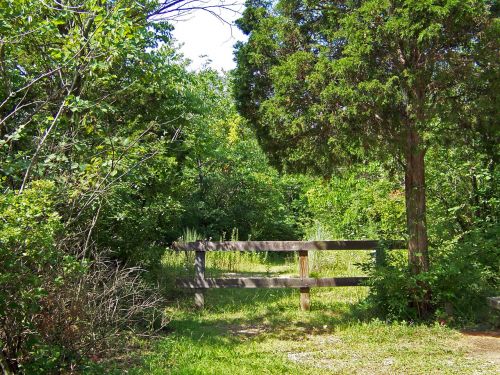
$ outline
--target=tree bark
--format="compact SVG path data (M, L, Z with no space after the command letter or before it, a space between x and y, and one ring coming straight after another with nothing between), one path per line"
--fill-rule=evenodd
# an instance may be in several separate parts
M410 127L407 132L406 147L406 154L405 189L408 241L408 258L410 268L413 274L429 271L428 241L426 219L425 167L424 161L425 151L419 133L414 127Z
M409 266L412 274L416 275L429 270L428 242L426 219L425 165L424 160L425 152L420 135L414 126L410 126L407 133L406 148L405 192L406 204L407 223L408 241L408 256ZM423 281L419 281L417 290L413 291L410 303L416 309L419 316L425 318L431 313L431 292L428 284Z

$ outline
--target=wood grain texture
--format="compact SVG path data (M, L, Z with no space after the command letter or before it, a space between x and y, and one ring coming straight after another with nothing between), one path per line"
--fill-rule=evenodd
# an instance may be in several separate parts
M202 251L197 251L195 255L195 262L194 266L195 274L195 279L197 283L202 283L205 279L205 261L206 253ZM203 309L205 300L204 295L204 288L196 288L194 298L194 303L196 308Z
M363 285L364 281L368 280L368 277L363 277L346 277L324 278L235 278L207 278L202 280L182 279L177 279L177 286L184 288L198 289L217 288L299 288L322 287L333 287L356 286Z
M307 279L309 276L308 252L308 251L304 250L299 250L299 275L301 279ZM310 287L300 287L300 307L302 311L310 311Z
M172 248L177 251L272 251L270 252L279 251L281 252L307 250L372 250L376 249L381 245L388 249L402 249L406 248L406 242L401 240L393 240L380 242L376 240L355 240L351 241L345 240L337 241L223 241L219 242L207 241L201 241L181 243L182 242L174 242Z

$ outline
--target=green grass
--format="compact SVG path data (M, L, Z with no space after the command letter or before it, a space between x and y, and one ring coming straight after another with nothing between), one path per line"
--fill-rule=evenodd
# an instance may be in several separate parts
M460 332L436 324L431 326L411 324L407 322L389 323L370 318L364 310L362 302L368 291L364 286L347 288L316 288L311 291L312 307L310 312L299 312L299 291L286 289L227 289L209 290L206 294L206 308L202 311L193 310L190 296L181 298L167 312L171 319L167 332L141 352L140 365L127 369L130 374L354 374L496 374L498 370L486 361L471 358ZM354 264L360 260L345 252L342 259L316 259L316 271L320 276L361 274ZM276 261L265 264L255 259L253 263L246 258L236 263L239 271L250 273L281 274L295 274L296 263L292 257L285 262Z

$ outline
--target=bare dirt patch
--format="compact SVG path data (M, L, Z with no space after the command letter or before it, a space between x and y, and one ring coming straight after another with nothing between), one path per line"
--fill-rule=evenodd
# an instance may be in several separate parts
M466 346L468 354L473 358L480 359L494 364L500 373L500 331L488 331L484 332L472 331L464 331L462 334L462 343Z

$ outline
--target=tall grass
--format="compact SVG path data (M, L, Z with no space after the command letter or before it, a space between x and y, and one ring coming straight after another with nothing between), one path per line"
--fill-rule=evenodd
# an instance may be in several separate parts
M270 276L272 268L274 274L293 276L298 276L298 257L297 253L287 255L281 254L273 254L266 252L253 252L222 251L218 252L207 252L206 257L206 277L219 277L232 274ZM374 261L370 251L309 251L309 267L311 277L356 276L363 275L360 265L364 263ZM163 258L163 263L170 271L174 271L177 277L192 277L194 273L194 252L177 252L167 251ZM318 223L305 238L312 241L327 240L335 239ZM194 229L186 228L179 241L184 242L191 242L203 239L203 236ZM238 231L235 227L228 236L225 232L220 236L219 241L238 241Z
M346 276L362 276L364 274L360 267L361 264L373 261L373 257L370 251L353 250L347 251L309 251L309 267L311 277L323 277ZM307 236L307 240L311 241L338 240L338 238L334 238L321 224L317 223Z
M268 252L253 252L223 251L221 252L208 252L206 259L207 273L217 276L224 274L258 274L269 273L270 268ZM237 227L233 229L228 237L224 232L219 239L221 241L239 241L239 235Z
M269 273L270 266L268 263L268 252L249 252L227 251L221 251L219 252L207 252L206 257L206 277L218 277L227 274L236 274ZM175 277L192 277L194 273L194 252L176 252L167 250L162 259L162 264L170 272L175 274ZM194 229L186 228L183 234L178 240L180 242L191 242L203 240L203 236ZM228 236L225 232L220 236L219 241L238 241L238 231L235 227Z

